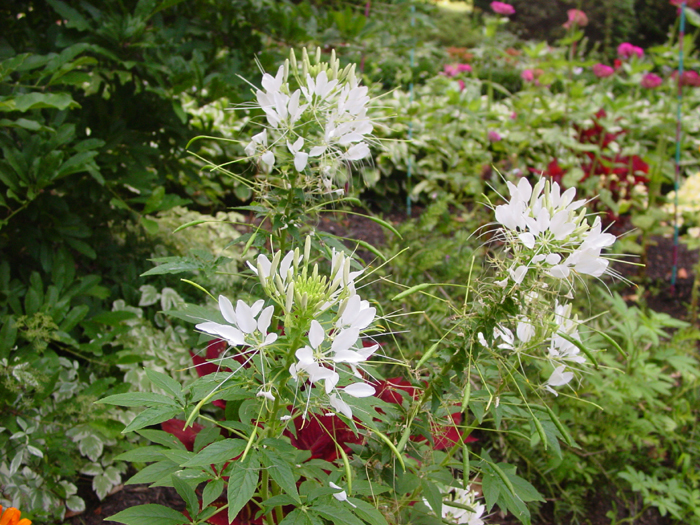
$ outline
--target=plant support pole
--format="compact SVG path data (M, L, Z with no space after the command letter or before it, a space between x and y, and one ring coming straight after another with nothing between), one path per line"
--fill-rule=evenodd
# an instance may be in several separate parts
M412 203L410 194L411 190L412 162L412 158L410 152L410 146L413 136L413 131L412 122L409 118L408 128L407 159L407 214L410 218L412 212L411 207ZM409 112L414 99L413 71L415 63L415 40L414 44L410 51L410 57L411 79L409 86ZM411 5L411 27L415 27L415 5Z
M677 109L675 163L675 169L674 188L675 192L674 203L674 232L672 262L671 289L671 293L674 294L677 276L678 264L679 232L679 196L678 198L680 183L680 166L682 125L681 121L683 77L683 44L685 33L685 11L686 3L684 0L680 7L679 44L679 62L677 82Z

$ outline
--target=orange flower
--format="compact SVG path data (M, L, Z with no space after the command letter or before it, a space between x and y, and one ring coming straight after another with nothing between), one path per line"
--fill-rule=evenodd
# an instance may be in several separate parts
M13 507L8 508L3 514L2 511L2 507L0 504L0 513L2 516L0 519L0 525L31 525L31 521L25 518L20 520L21 512L17 509Z

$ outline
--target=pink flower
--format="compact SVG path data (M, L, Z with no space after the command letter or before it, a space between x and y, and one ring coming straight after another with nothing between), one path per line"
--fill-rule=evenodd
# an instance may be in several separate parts
M489 130L487 136L489 141L492 142L498 142L502 140L502 138L499 133L493 130Z
M628 42L623 42L618 48L617 50L619 58L626 59L632 58L635 54L638 58L642 58L644 56L644 52L642 48L633 45Z
M685 1L686 5L686 7L692 8L694 9L700 7L700 0L672 0L669 2L673 5L678 6L680 7L683 2Z
M449 77L453 77L458 74L458 70L456 66L447 64L444 67L443 73L447 76Z
M517 118L517 114L516 112L512 112L510 116L511 121L512 120L516 120Z
M615 71L612 67L599 63L592 66L593 73L599 78L605 78L610 76L614 74Z
M564 28L569 29L573 26L584 27L588 25L588 19L586 15L583 11L576 9L571 9L567 11L568 20L563 26Z
M640 83L641 87L648 89L652 89L656 88L661 85L663 81L661 77L653 73L646 73Z
M690 70L684 71L681 77L680 84L683 86L689 86L700 87L700 76L697 72ZM674 71L672 75L674 79L678 79L678 72Z
M515 14L515 10L513 6L509 4L502 2L497 1L493 1L490 5L492 10L496 13L502 15L509 16Z
M522 80L526 82L532 82L534 79L534 74L532 70L528 69L522 71L521 76Z
M458 84L460 87L460 91L462 91L464 90L466 86L464 81L460 79L459 81L458 79Z
M456 67L458 72L462 73L464 72L468 73L472 72L472 68L469 64L461 63L463 64L458 64Z

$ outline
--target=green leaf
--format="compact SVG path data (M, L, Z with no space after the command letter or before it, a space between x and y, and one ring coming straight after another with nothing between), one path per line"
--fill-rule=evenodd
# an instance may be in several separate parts
M179 408L165 407L148 408L135 417L133 421L122 431L126 433L152 425L158 424L173 418L183 411Z
M103 312L92 317L89 320L98 323L105 324L111 326L118 326L123 321L136 318L137 314L136 313L122 310L116 310L118 311L107 312Z
M202 508L206 508L209 504L216 500L223 492L225 483L223 479L216 479L207 483L204 488L202 492Z
M442 516L442 494L437 486L426 479L422 479L421 484L425 497L434 513L438 516Z
M126 482L126 485L146 483L156 483L164 478L170 478L170 476L181 469L177 464L169 460L162 460L147 466L137 473Z
M154 443L160 444L170 449L183 450L187 450L180 440L170 433L161 430L151 429L143 429L137 431L137 433L150 441Z
M310 512L297 508L285 516L285 518L281 521L279 525L313 525L313 523L309 516Z
M374 506L367 502L356 498L349 497L348 501L355 505L353 512L359 517L366 522L373 525L388 525L386 519L382 513L377 510Z
M696 27L700 27L700 14L692 8L685 7L685 15L688 22L692 25Z
M239 439L226 439L213 443L206 447L193 458L182 466L189 467L204 466L212 464L217 464L233 460L244 452L246 445L246 441Z
M234 470L231 472L228 483L227 496L229 506L228 511L228 518L231 523L241 510L255 494L258 483L259 475L259 462L257 452L250 452L244 461L238 461L234 463Z
M156 504L148 504L131 507L105 519L128 525L183 525L190 522L182 513L164 506Z
M171 399L161 394L146 392L135 392L133 393L119 394L108 396L98 401L99 403L130 407L155 407L164 405L168 405L168 408L176 406L175 402Z
M180 478L177 474L173 474L171 477L172 482L175 489L180 496L185 502L187 510L191 516L196 516L199 512L199 502L194 490L187 482Z
M182 394L182 387L178 381L167 375L147 368L146 370L146 374L153 384L169 393L177 399L180 403L184 403L184 398Z
M312 507L314 511L323 517L329 520L336 525L338 524L353 525L364 525L363 522L353 515L349 506L346 508L342 508L337 506L327 505L320 505Z
M269 474L276 483L283 489L286 494L290 496L299 504L301 503L296 485L296 478L288 462L282 456L271 450L261 449L262 458L264 464L267 468Z
M119 455L114 458L115 461L144 462L148 462L159 461L163 459L161 451L166 450L160 446L144 446L146 447L141 447L130 450Z
M35 92L17 96L14 99L13 109L19 111L24 112L29 110L49 108L63 110L70 108L76 108L81 106L74 101L70 95L66 93L41 93Z
M34 120L21 118L14 120L4 119L0 119L0 127L11 127L15 128L18 127L32 131L36 132L41 131L56 132L53 128L48 127Z

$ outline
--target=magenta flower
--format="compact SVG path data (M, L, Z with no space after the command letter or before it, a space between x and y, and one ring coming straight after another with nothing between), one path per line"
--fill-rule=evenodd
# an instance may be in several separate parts
M640 83L641 87L648 89L654 89L660 86L663 82L662 78L657 75L653 73L646 73Z
M592 66L593 73L599 78L605 78L610 76L614 74L615 71L612 67L599 63Z
M633 45L628 42L624 42L618 47L617 51L620 58L625 59L629 59L636 55L638 58L642 58L644 56L644 52L642 48Z
M686 3L686 7L692 8L694 9L700 7L700 0L671 0L670 4L681 7L680 6L684 1Z
M502 15L509 16L515 14L515 10L513 6L509 4L503 2L497 1L493 1L490 5L492 10L496 13Z
M584 27L588 25L588 20L587 16L583 11L576 9L571 9L567 11L568 20L563 26L564 28L569 29L573 26Z
M489 130L487 136L489 141L492 142L498 142L502 140L502 138L499 133L493 130Z
M458 84L460 87L460 91L462 91L464 90L466 86L464 81L460 79L459 81L458 79Z
M458 70L456 66L448 64L444 66L443 72L446 76L450 77L454 77L458 74Z
M468 64L464 63L456 65L456 68L459 73L463 73L464 72L468 73L472 72L472 67Z
M528 69L522 71L521 76L522 80L526 82L530 82L534 81L534 74L532 70Z

